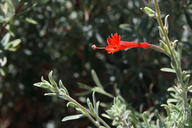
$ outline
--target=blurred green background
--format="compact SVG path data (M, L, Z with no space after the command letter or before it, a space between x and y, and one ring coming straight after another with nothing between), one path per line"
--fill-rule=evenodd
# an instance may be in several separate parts
M36 1L22 0L17 2L16 9L19 5L24 4L21 9L8 24L14 28L12 30L16 37L11 36L10 40L21 39L21 43L16 52L7 51L0 54L2 56L6 56L7 60L6 65L0 67L5 71L6 75L0 77L0 128L84 128L90 126L94 127L90 121L86 118L78 120L66 122L61 122L63 117L68 115L77 114L73 108L66 108L66 101L53 97L44 97L43 94L47 91L32 85L40 81L41 75L47 80L47 75L52 69L54 73L54 77L57 81L61 79L72 97L81 103L81 100L75 95L84 90L78 88L77 81L93 87L95 86L91 76L91 69L95 70L107 92L114 94L114 83L119 88L123 97L138 111L143 107L141 111L144 111L150 108L156 108L163 112L164 111L160 104L165 103L169 95L166 89L174 84L175 74L161 72L159 68L166 67L170 67L170 61L167 56L149 49L146 50L141 48L132 49L125 51L120 51L113 54L109 54L104 50L94 50L90 47L94 44L102 47L107 45L106 39L112 34L117 33L121 35L121 39L126 41L141 42L146 42L158 45L159 35L156 19L150 18L139 9L146 6L154 9L153 0L46 0ZM159 0L162 17L169 14L169 36L172 41L175 39L179 40L178 46L183 49L182 66L185 69L192 69L191 56L192 40L192 4L191 0ZM97 94L97 100L107 103L112 103L113 99ZM31 23L25 20L28 16L39 24ZM6 28L0 35L2 39L8 31ZM1 20L1 31L6 22ZM1 6L0 15L5 17ZM5 4L5 0L1 0L1 5ZM14 3L14 0L7 1ZM100 112L105 112L101 108ZM111 121L107 120L108 124Z

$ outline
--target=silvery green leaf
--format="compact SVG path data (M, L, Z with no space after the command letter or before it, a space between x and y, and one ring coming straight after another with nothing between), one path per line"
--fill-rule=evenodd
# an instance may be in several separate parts
M115 97L101 88L97 87L93 87L95 88L91 88L93 89L91 90L96 92L107 96L112 98Z
M156 15L155 10L154 12L151 8L147 7L143 7L145 8L139 8L150 17L156 17Z
M75 108L76 110L84 115L87 115L86 111L85 113L81 108Z
M177 103L179 101L176 99L171 98L167 100L167 103Z
M49 80L52 86L58 90L59 90L59 89L56 82L54 80L52 75L53 71L50 71L50 73L48 75Z
M166 108L166 111L169 118L171 118L171 111L169 106L165 104L160 105Z
M120 24L119 27L124 30L131 31L133 31L130 24Z
M9 7L7 3L3 3L5 4L0 4L1 8L1 9L5 15L8 11L8 9Z
M158 123L157 123L159 127L160 128L164 128L164 124L162 119L160 115L158 114L160 113L156 113L156 115L158 119Z
M14 40L10 42L5 45L5 50L14 51L16 51L17 50L19 45L20 45L21 41L21 39L18 39Z
M59 82L59 87L60 89L58 90L62 91L62 92L67 94L68 95L69 95L68 91L63 84L61 80Z
M176 73L174 69L168 68L161 68L160 70L164 72Z
M146 128L150 128L149 121L148 121L146 116L146 112L145 111L142 115L142 117L145 123L146 127Z
M2 69L4 68L0 68L0 75L5 76L6 74L4 70Z
M99 112L99 106L100 102L98 101L97 101L95 109L97 116Z
M164 22L165 22L164 25L167 30L166 30L168 34L168 26L169 28L168 19L169 15L166 15Z
M160 26L158 26L159 32L159 34L162 40L165 41L165 37L162 30Z
M92 93L93 104L93 108L96 115L98 115L98 110L96 104L95 91Z
M176 99L180 98L176 95L172 93L169 94L175 99Z
M77 115L73 115L64 117L62 120L62 122L66 121L79 119L85 116L83 114L79 114Z
M5 66L5 65L7 62L7 57L3 56L0 56L3 58L0 58L0 65L1 67Z
M139 124L140 126L140 121L138 119L134 114L130 113L129 114L129 115L133 123L134 121L135 124Z
M169 56L170 54L170 52L168 47L166 43L162 40L160 40L160 44L161 46L165 51Z
M43 95L48 96L56 96L58 94L54 93L46 93Z
M93 88L85 84L77 82L79 83L76 83L80 86L79 87L87 90L91 90Z
M50 89L51 87L49 83L47 84L48 83L39 82L32 85L34 85L35 86L47 89Z
M15 37L16 29L15 25L11 24L9 24L6 26L6 30L8 30L10 35L14 37Z
M94 112L94 109L92 103L91 103L89 98L87 98L87 104L90 110L90 111Z
M82 92L76 94L76 96L82 96L90 94L92 91L93 90L91 90Z
M100 115L104 116L103 117L110 119L112 119L110 116L104 113Z
M72 102L68 102L66 106L69 107L70 106L71 107L75 107L76 105L76 104Z
M173 49L175 49L176 45L178 41L179 40L174 40L173 43Z
M9 41L10 37L10 34L8 32L3 38L1 41L2 46L4 46L5 47Z
M188 91L192 93L192 86L191 84L188 88Z
M103 89L103 88L99 80L97 75L93 69L92 68L91 72L93 79L95 83L98 87Z
M170 87L166 90L169 91L171 91L176 92L175 88L176 89L175 87Z
M68 95L68 93L65 89L61 88L58 90L60 91L60 95L64 94L63 93Z
M31 18L28 17L24 19L29 23L37 25L38 23L38 22Z

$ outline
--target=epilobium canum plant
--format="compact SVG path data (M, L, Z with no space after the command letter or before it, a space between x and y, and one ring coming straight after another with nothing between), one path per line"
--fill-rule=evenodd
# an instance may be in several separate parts
M100 82L94 70L92 70L92 75L93 79L97 86L93 88L83 84L79 82L79 86L87 90L86 94L93 92L92 98L94 102L90 102L89 98L87 98L87 109L81 105L70 96L67 90L63 85L61 81L59 83L59 87L56 83L52 78L52 71L49 75L49 82L43 79L42 81L33 85L44 88L48 89L53 92L44 94L49 95L58 96L70 102L66 106L71 106L75 108L81 114L72 116L66 117L62 120L65 121L75 119L85 116L89 118L97 127L104 127L108 128L111 126L105 122L99 115L98 109L100 104L98 100L96 103L95 94L96 92L102 94L106 96L115 99L111 108L107 108L106 113L102 114L102 116L112 120L112 125L121 128L139 128L143 127L148 128L192 128L192 102L188 96L188 92L192 92L192 85L189 84L190 75L188 71L182 70L181 63L181 52L178 51L177 40L171 41L168 36L169 29L168 22L168 14L164 19L164 24L161 18L159 7L157 0L154 0L156 10L155 11L147 7L140 9L143 11L149 16L157 19L159 26L158 26L160 38L159 42L160 42L159 46L151 44L146 42L138 43L125 41L121 41L121 36L116 33L113 36L108 38L107 41L108 45L105 47L98 47L95 45L92 46L93 49L105 49L109 53L113 53L121 50L140 47L147 49L148 47L166 54L170 58L171 64L171 68L162 68L161 70L166 72L175 73L176 75L175 85L167 90L172 92L171 94L172 98L167 99L167 104L160 105L166 109L167 115L162 115L158 112L154 113L150 113L150 110L143 113L138 112L128 104L124 98L120 94L117 88L115 90L115 95L110 95L112 94L106 92ZM155 117L155 119L151 118Z

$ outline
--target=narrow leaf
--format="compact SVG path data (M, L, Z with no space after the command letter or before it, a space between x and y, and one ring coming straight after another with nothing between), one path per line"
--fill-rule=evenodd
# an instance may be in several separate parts
M151 8L147 7L143 7L145 8L139 8L150 17L155 17L156 15L155 10L154 12Z
M80 86L79 87L87 90L91 90L93 88L85 84L81 83L76 83Z
M177 99L173 99L171 98L167 100L167 103L177 103L179 101Z
M96 92L107 96L111 98L115 97L101 88L97 87L95 87L91 89Z
M59 84L60 89L63 93L67 93L65 94L69 95L68 91L63 84L61 80L60 79Z
M40 82L33 84L34 86L47 89L50 87L48 85L41 82Z
M69 107L70 106L71 107L75 107L76 105L76 104L72 102L68 102L66 106Z
M119 27L124 30L131 31L132 31L131 25L129 24L120 24Z
M140 121L138 120L136 116L131 113L129 113L130 118L131 116L132 122L136 123L134 124L139 124L140 126Z
M15 37L16 30L15 25L11 24L8 24L6 27L6 28L9 32L11 36Z
M89 91L81 92L74 95L79 96L84 96L89 94L93 91L91 90Z
M56 96L56 93L45 93L44 96Z
M7 57L3 56L1 56L0 59L0 65L1 67L5 66L5 65L7 62Z
M97 101L95 109L97 116L99 112L99 106L100 102L98 101Z
M166 110L168 117L171 118L171 112L170 107L165 104L160 105L163 106L164 106Z
M31 18L27 17L25 20L30 23L32 24L36 24L35 25L39 23Z
M42 83L41 81L41 87L48 89L52 88L51 87L49 83L48 84L46 83Z
M91 72L93 79L95 83L98 87L103 89L103 88L99 80L97 75L94 70L91 70Z
M90 111L94 112L94 109L92 103L91 103L89 98L87 98L87 104L90 110Z
M62 122L65 122L66 121L79 119L85 116L83 114L79 114L77 115L67 116L62 119Z
M2 69L4 68L0 68L0 75L5 76L6 74L4 70Z
M156 113L156 115L158 118L159 119L158 124L160 128L163 128L164 126L164 124L159 114L160 113Z
M48 75L49 80L53 87L57 89L58 90L59 90L57 86L57 84L53 79L52 73L54 72L50 71L50 73Z
M149 122L148 122L146 117L146 113L145 111L142 115L144 121L146 125L146 128L150 128Z
M166 30L168 34L168 26L169 28L168 19L169 15L166 15L164 22L164 26L165 26L167 30Z
M160 70L164 72L176 73L174 69L168 68L161 68Z
M170 52L168 47L166 43L162 40L160 40L160 44L161 46L165 51L169 56L170 54Z
M59 87L63 89L66 89L63 84L61 80L59 80Z
M108 119L112 119L110 116L104 113L100 115L102 115L102 116Z
M86 116L87 116L87 113L85 112L83 112L85 111L80 108L75 108L76 110Z
M18 39L14 40L6 44L5 49L11 51L16 51L18 49L20 42L21 44L21 39Z
M10 37L10 34L8 32L3 38L1 41L2 46L6 46L9 41Z
M60 94L61 96L63 92L65 94L69 95L68 94L68 93L65 89L61 88L60 87L59 91L62 92L61 94L60 92Z
M188 88L188 91L191 92L192 92L192 86L191 84Z

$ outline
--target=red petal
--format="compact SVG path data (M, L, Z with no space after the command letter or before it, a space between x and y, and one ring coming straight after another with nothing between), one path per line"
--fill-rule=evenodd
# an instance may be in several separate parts
M116 33L111 37L109 37L107 38L107 42L109 45L113 45L121 43L120 42L121 36Z
M106 49L108 53L113 53L118 51L119 49L120 51L120 46L117 47L116 45L116 47L111 45L109 45L105 47L105 51Z

